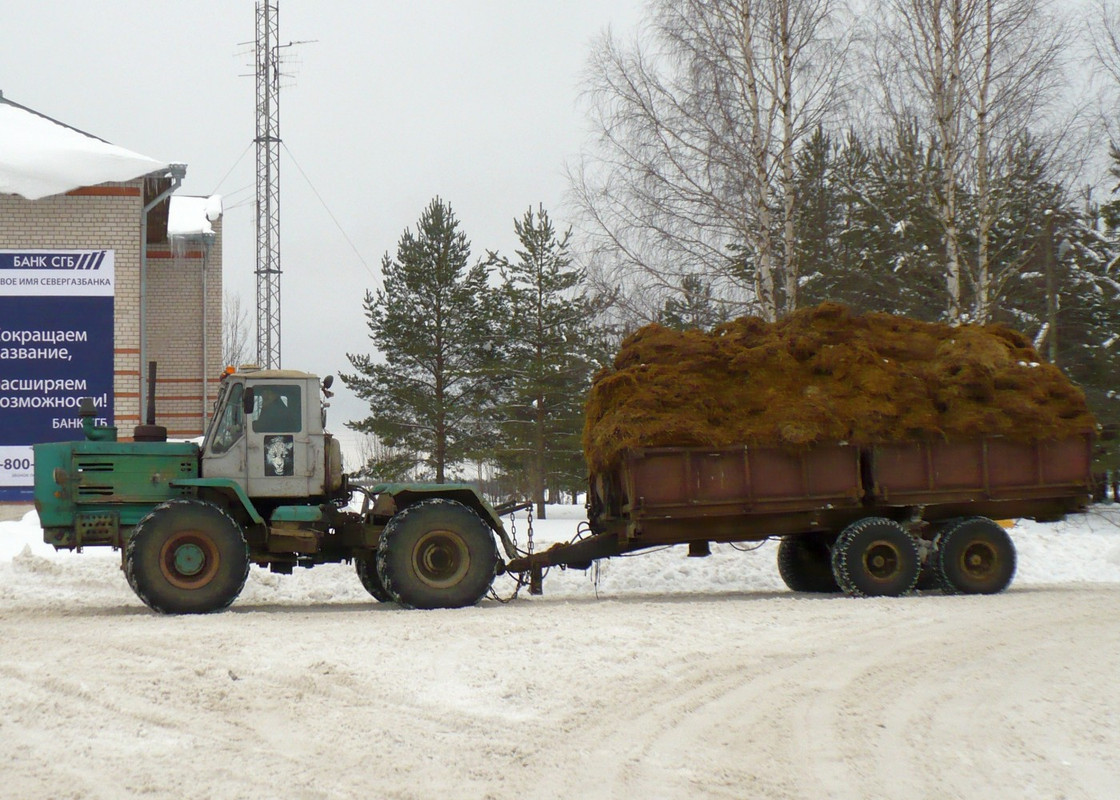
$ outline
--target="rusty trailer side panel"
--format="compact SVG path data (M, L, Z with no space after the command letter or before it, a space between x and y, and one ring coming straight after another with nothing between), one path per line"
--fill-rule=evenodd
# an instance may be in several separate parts
M827 444L796 452L772 448L646 448L627 451L619 474L609 483L618 494L610 505L615 513L608 512L599 520L633 546L696 541L745 541L777 534L827 529L859 517L863 491L860 449L846 444Z
M1020 517L1048 520L1085 508L1090 498L1092 437L1087 435L1054 441L1018 442L998 436L956 441L913 441L865 448L843 443L819 444L800 451L745 447L723 448L677 447L644 448L627 451L619 468L610 474L593 476L590 515L594 532L617 536L622 550L695 541L751 541L772 536L814 532L836 533L850 523L867 516L882 516L901 521L937 521L961 516Z
M873 482L869 488L874 505L924 507L923 517L932 520L968 515L993 517L1026 517L1042 520L1053 520L1086 507L1091 494L1092 436L1087 435L1058 440L1023 442L995 436L970 440L915 442L873 447L868 454Z

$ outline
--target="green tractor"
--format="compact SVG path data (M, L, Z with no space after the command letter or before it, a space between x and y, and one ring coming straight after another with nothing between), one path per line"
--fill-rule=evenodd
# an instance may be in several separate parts
M154 424L154 409L149 402L148 424L137 426L133 442L118 442L116 428L95 425L92 401L82 401L84 441L35 444L35 503L47 542L62 550L105 545L122 551L122 568L131 587L145 604L162 613L208 613L227 608L240 594L252 563L282 574L318 564L353 561L363 586L379 601L393 601L412 608L455 608L473 605L485 596L504 567L497 545L512 559L516 552L498 513L472 486L461 484L387 484L359 487L343 471L340 445L324 428L331 379L291 370L251 370L226 374L202 443L166 441L166 430ZM360 510L351 510L354 493L365 495Z

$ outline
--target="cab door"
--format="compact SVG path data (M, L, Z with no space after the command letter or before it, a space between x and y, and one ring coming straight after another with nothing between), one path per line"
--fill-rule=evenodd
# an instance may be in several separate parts
M314 469L311 454L305 381L293 379L288 381L253 382L253 407L246 421L248 492L250 497L285 497L300 498L309 496Z
M244 384L240 382L227 383L225 390L216 403L215 414L204 442L202 458L202 476L234 479L243 489L247 489L247 450L245 418L243 408Z

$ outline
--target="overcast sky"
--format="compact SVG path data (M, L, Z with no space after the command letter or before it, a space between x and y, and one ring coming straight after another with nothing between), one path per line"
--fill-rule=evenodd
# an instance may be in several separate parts
M577 100L590 42L607 27L628 34L638 22L643 0L438 0L338 2L279 0L280 41L315 40L288 49L290 78L281 94L281 228L283 366L330 375L348 368L344 353L371 351L360 303L365 289L375 286L380 261L436 194L451 203L478 257L491 248L513 256L513 219L540 202L563 224L564 164L585 142L585 122ZM255 111L252 44L255 34L254 0L110 0L104 3L0 0L0 91L9 99L140 154L189 165L181 194L222 194L225 199L224 279L251 311L255 308L254 159ZM363 405L340 390L330 427L365 413ZM344 231L345 237L292 161L293 156Z

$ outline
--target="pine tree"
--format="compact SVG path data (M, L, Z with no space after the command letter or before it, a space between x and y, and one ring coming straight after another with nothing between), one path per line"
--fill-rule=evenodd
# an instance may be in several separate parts
M832 299L844 270L838 258L837 245L842 229L843 204L832 175L837 168L831 138L819 126L795 157L794 162L796 192L801 201L795 216L797 260L799 264L802 283L800 289L801 299L811 305L826 299Z
M490 370L493 305L487 286L488 271L481 263L469 267L470 245L450 207L437 196L421 214L415 233L406 228L399 241L395 259L386 254L382 261L383 286L374 293L366 292L364 304L371 340L383 359L376 361L366 354L347 354L355 373L341 376L346 385L370 405L371 416L347 424L354 430L375 434L386 447L413 455L413 463L425 466L424 475L443 483L453 469L474 454L484 437L483 422L490 395Z
M1115 376L1120 368L1120 246L1098 231L1075 209L1065 204L1057 204L1045 214L1039 213L1029 229L1036 237L1024 267L1005 287L996 319L1007 323L1033 338L1042 356L1057 363L1082 389L1099 422L1113 427L1120 423L1120 398L1115 389ZM1120 466L1119 460L1109 466Z
M507 471L522 474L541 517L545 514L545 490L550 487L571 491L585 479L580 442L583 420L583 403L596 363L591 351L597 338L592 321L595 309L583 290L584 270L572 268L569 250L570 230L559 236L547 212L540 205L536 212L531 208L513 224L520 243L515 262L491 252L489 261L500 269L509 314L502 355L506 380L500 425L502 433L499 461Z
M670 297L665 301L659 320L660 324L679 330L695 329L708 330L727 319L721 313L722 308L715 300L712 284L699 275L690 275L683 276L679 296Z
M869 147L853 131L841 146L833 148L824 134L814 137L797 158L799 190L803 197L798 221L800 257L804 266L803 300L809 304L829 300L842 302L861 312L875 310L893 311L928 320L940 318L943 307L944 283L940 258L941 235L932 198L936 188L936 154L928 142L924 141L916 125L899 124L891 135Z
M917 123L899 123L890 137L880 140L871 155L869 184L858 214L864 237L861 249L872 283L889 304L884 308L925 320L943 319L949 304L946 300L943 233L937 214L936 196L940 172L936 148L924 138Z
M1100 213L1109 234L1115 236L1120 229L1120 199L1114 199L1100 206ZM1120 180L1120 148L1114 142L1109 145L1109 155L1111 162L1108 173L1114 178ZM1116 183L1112 190L1113 196L1120 190L1120 183Z

